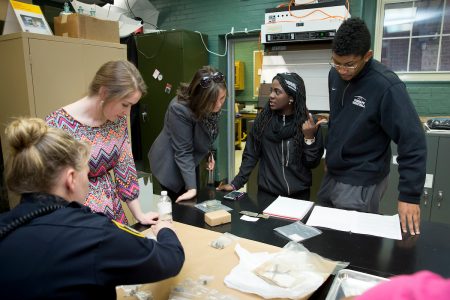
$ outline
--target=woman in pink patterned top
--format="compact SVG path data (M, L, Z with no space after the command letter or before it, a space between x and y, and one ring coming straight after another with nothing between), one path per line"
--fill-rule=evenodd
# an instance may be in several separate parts
M63 129L78 139L88 142L92 147L91 156L89 162L90 170L89 174L90 190L85 202L93 211L104 213L110 218L125 224L129 223L122 208L122 201L126 202L135 219L143 224L155 224L159 214L153 212L143 213L138 202L139 188L136 170L131 150L128 133L127 118L132 105L136 104L145 93L147 88L138 70L130 63L126 61L110 61L102 66L97 72L89 87L87 96L50 114L46 119L48 125Z

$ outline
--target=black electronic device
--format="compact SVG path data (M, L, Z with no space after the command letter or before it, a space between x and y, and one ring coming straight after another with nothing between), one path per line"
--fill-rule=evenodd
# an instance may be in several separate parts
M232 200L237 200L246 194L244 193L246 192L235 191L233 191L229 193L224 196L225 199Z
M437 129L450 130L450 118L432 118L427 121L427 126L431 129Z

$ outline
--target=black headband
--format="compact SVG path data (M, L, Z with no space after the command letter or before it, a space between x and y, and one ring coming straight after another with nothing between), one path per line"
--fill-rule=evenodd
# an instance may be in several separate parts
M294 73L279 73L273 78L278 80L286 93L294 98L294 100L297 100L298 95L300 95L300 88L303 83L301 78L298 74Z

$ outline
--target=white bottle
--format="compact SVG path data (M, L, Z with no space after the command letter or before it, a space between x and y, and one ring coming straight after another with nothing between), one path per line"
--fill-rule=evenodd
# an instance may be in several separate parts
M161 195L157 205L158 206L159 220L168 221L172 221L172 204L171 200L167 194L167 191L161 191Z

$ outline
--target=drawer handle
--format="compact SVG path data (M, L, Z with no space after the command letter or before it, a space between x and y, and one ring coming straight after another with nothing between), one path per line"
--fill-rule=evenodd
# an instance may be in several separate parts
M424 206L428 206L427 205L429 198L429 194L427 189L424 189L423 195L424 205Z
M443 191L438 191L438 200L437 198L438 203L437 206L440 207L441 205L442 200L443 202Z

